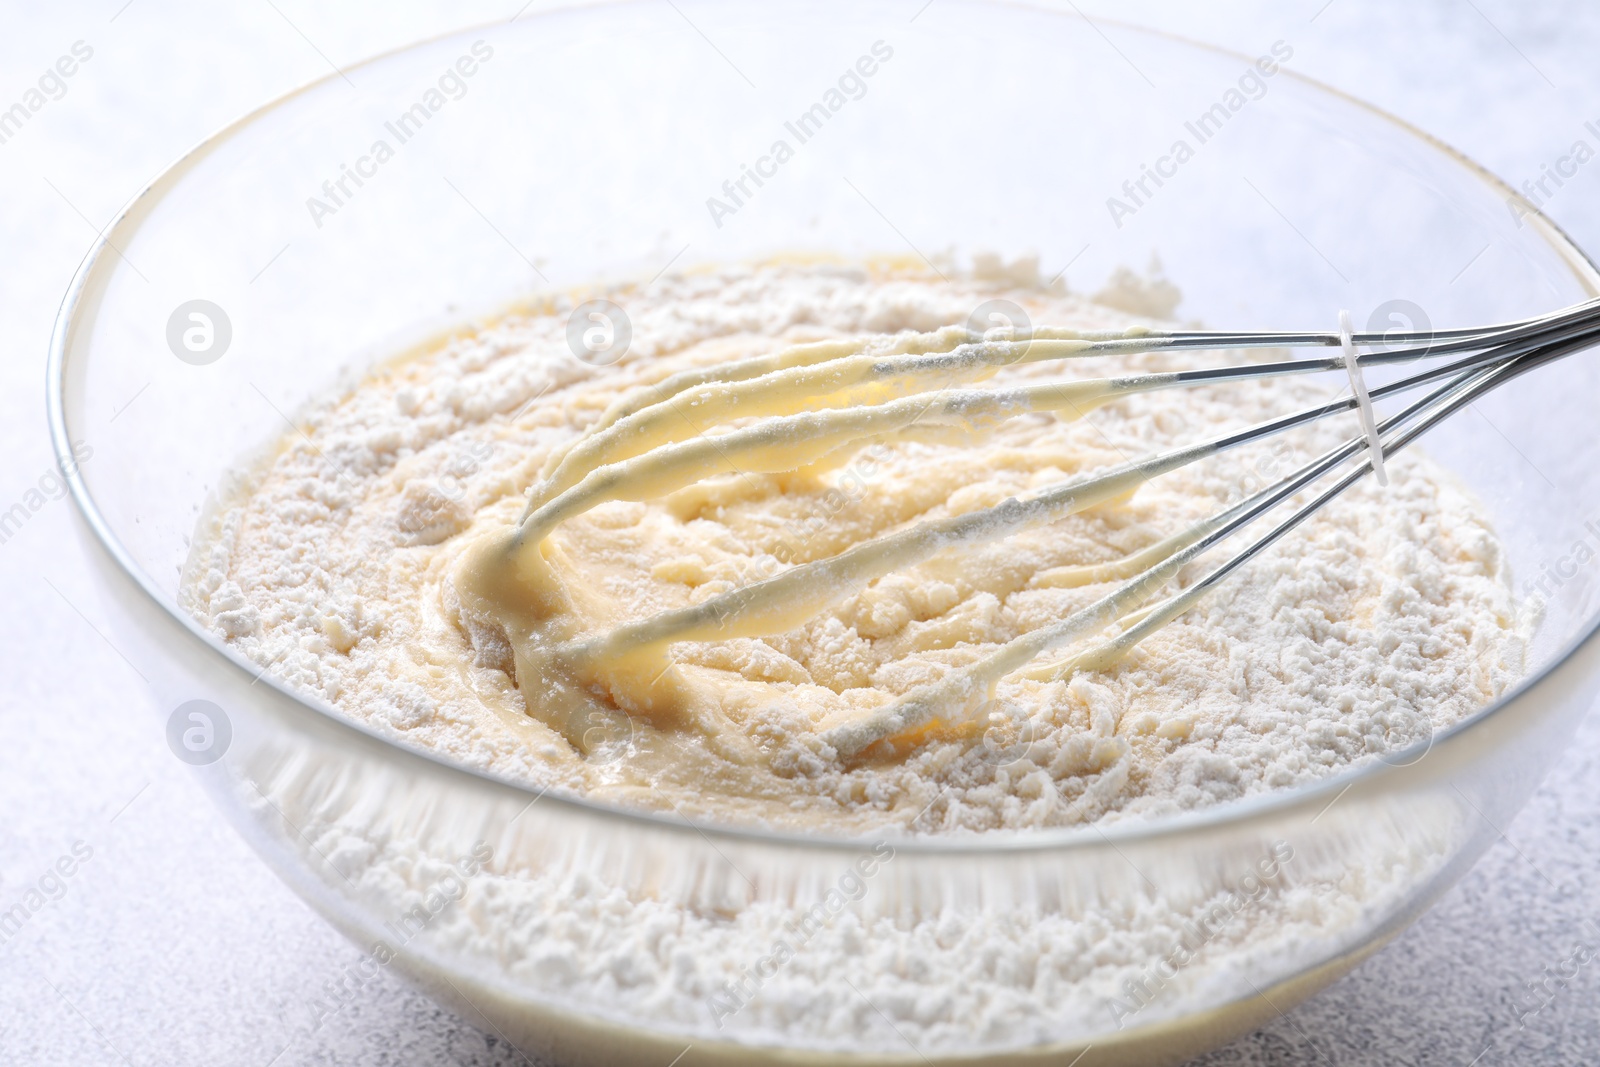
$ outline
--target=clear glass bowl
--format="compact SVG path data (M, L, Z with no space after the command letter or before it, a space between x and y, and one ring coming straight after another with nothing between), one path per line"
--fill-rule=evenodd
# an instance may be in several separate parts
M1488 505L1525 593L1548 599L1528 679L1498 703L1423 745L1318 783L1160 822L956 840L898 840L853 911L892 943L932 915L975 929L1017 920L1125 926L1153 903L1193 917L1232 899L1272 850L1292 849L1266 896L1278 908L1295 887L1326 904L1287 935L1184 961L1150 943L1150 1003L1129 1014L1099 972L1056 980L1017 978L1011 992L1027 1023L998 1029L904 996L855 1005L856 1036L802 1012L785 1025L760 1005L717 1028L710 1011L644 1007L632 994L594 995L563 971L625 947L579 917L563 930L566 965L545 952L559 935L535 907L494 913L532 885L582 884L614 901L685 908L684 953L703 956L745 918L821 901L868 845L694 825L526 791L384 741L242 660L175 606L178 575L200 507L246 456L281 436L294 410L410 342L527 294L691 265L799 252L848 257L923 253L959 268L977 254L1028 255L1092 293L1120 266L1144 267L1154 252L1182 291L1181 318L1234 328L1327 326L1340 308L1455 327L1534 314L1595 295L1597 272L1564 236L1491 176L1428 136L1287 71L1256 78L1254 59L1028 6L941 1L909 20L915 4L687 2L550 13L418 44L304 88L251 114L194 149L135 198L86 259L64 301L53 342L48 404L57 453L93 449L71 478L88 552L116 617L117 641L153 683L163 718L192 699L220 708L203 773L218 804L274 870L340 929L433 993L527 1048L576 1065L693 1063L918 1062L1169 1064L1221 1043L1332 981L1412 920L1474 861L1532 790L1591 701L1600 660L1597 569L1575 546L1594 544L1600 473L1591 409L1600 369L1582 356L1519 380L1430 436L1428 448ZM788 965L783 1000L914 982L903 957L865 950L847 975ZM219 359L177 359L167 337L175 310L197 298L223 309L231 334ZM788 128L881 41L890 51L803 145ZM403 909L438 904L445 871L481 842L493 855L460 901L408 926ZM781 138L796 150L729 216L706 205ZM975 965L971 951L925 947L929 967ZM1132 200L1145 163L1168 175ZM1229 930L1259 926L1250 902ZM1207 130L1188 126L1218 103Z

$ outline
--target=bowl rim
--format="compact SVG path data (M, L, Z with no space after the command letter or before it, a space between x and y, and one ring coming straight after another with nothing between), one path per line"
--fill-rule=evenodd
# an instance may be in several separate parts
M258 666L219 640L155 588L142 567L129 555L94 501L74 456L67 424L68 339L78 325L81 300L104 253L144 199L156 195L214 149L272 111L360 69L451 39L510 25L498 20L457 27L387 49L312 79L253 108L188 148L129 198L91 244L64 293L52 329L46 369L46 411L52 449L78 513L100 547L151 602L211 654L218 655L249 682L268 685L297 708L314 714L401 762L421 761L436 772L466 776L478 785L574 811L577 816L620 822L656 832L685 833L726 841L814 850L858 849L865 836L838 832L805 833L747 825L691 821L687 817L624 807L549 787L537 788L488 771L458 764L431 750L405 745L258 670ZM1345 768L1321 780L1243 797L1199 810L1151 818L1041 830L991 831L975 835L873 833L865 838L891 838L898 856L908 853L937 857L1079 851L1129 843L1145 844L1207 828L1235 827L1322 804L1323 812L1350 789L1403 774L1433 748L1472 731L1487 720L1506 713L1600 635L1599 612L1584 630L1569 640L1540 669L1523 677L1500 697L1424 741L1390 754L1397 761L1374 760ZM1366 113L1445 156L1517 208L1592 294L1600 296L1600 268L1556 222L1495 173L1440 138L1361 98L1282 65L1277 73ZM1202 52L1252 63L1250 55L1163 29L1046 6L1047 0L975 0L984 4L1082 20L1171 41ZM529 21L633 5L638 0L565 0L530 16Z

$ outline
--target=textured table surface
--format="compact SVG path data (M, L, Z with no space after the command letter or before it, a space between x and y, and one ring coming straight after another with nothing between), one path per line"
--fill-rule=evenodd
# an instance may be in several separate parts
M59 897L0 947L0 1064L173 1065L446 1064L477 1067L526 1063L520 1053L386 976L365 986L353 1004L314 1034L307 1033L312 993L359 955L297 899L233 836L168 749L138 677L103 638L102 612L71 535L67 503L49 498L0 548L0 908L9 907L64 854L91 849ZM94 54L0 151L0 511L51 482L42 406L44 356L55 307L82 253L127 196L191 144L254 106L339 65L460 25L512 18L523 2L344 4L337 12L305 0L231 0L225 3L118 0L40 5L8 0L0 8L0 111L12 105L78 40ZM1396 943L1309 1003L1196 1063L1381 1065L1600 1064L1600 962L1590 962L1533 1015L1527 985L1570 957L1578 943L1600 944L1600 718L1592 718L1557 769L1478 867ZM1521 5L1513 0L1328 0L1201 4L1080 0L1082 13L1156 24L1255 56L1280 37L1295 46L1294 67L1381 105L1443 137L1515 184L1534 177L1600 121L1600 7L1574 0ZM1600 250L1600 165L1579 172L1548 207L1585 248Z

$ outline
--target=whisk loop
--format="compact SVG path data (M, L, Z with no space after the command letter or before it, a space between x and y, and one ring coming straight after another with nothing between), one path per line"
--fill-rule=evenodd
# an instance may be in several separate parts
M1339 314L1341 345L1343 360L1351 382L1352 392L1357 401L1360 420L1367 438L1373 471L1379 486L1387 486L1388 480L1383 463L1383 450L1369 394L1357 358L1356 348L1352 340L1352 328L1349 310L1343 308Z
M1130 492L1146 481L1220 453L1354 409L1364 431L1247 498L1120 560L1094 566L1053 568L1033 576L1035 587L1121 583L1081 610L1015 638L975 661L822 735L837 758L854 759L881 743L937 722L957 722L991 697L998 682L1014 673L1043 682L1109 666L1369 473L1383 474L1383 461L1463 407L1521 373L1600 342L1600 301L1590 301L1553 314L1490 327L1378 334L1354 332L1342 311L1339 332L1079 331L1042 327L1020 336L1004 330L979 335L963 327L794 345L766 355L677 373L619 397L580 437L550 457L504 550L509 556L532 551L561 523L606 501L655 499L715 475L829 468L869 443L907 434L974 434L1033 411L1075 419L1108 402L1149 392L1322 372L1346 372L1350 395L1207 439L1074 477L990 507L918 522L688 606L558 641L552 659L591 679L611 663L661 659L671 643L776 635L799 626L883 577L949 550L964 550L1041 526ZM1005 366L1144 352L1262 348L1331 349L1333 354L1174 371L984 387ZM1335 473L1336 480L1202 577L1164 599L1155 599L1191 564ZM1417 363L1425 368L1369 391L1363 371ZM1380 422L1371 402L1426 388L1422 396ZM1042 665L1036 661L1108 630L1118 632L1083 651Z

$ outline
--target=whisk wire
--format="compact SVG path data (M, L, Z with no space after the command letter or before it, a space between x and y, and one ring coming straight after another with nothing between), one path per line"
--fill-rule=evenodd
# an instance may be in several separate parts
M1045 681L1110 663L1197 604L1201 598L1417 438L1487 392L1538 366L1600 342L1600 300L1551 314L1487 327L1359 333L1341 332L1076 331L1044 327L1013 337L952 327L926 333L810 343L714 367L687 370L621 396L573 443L549 457L508 548L536 547L559 523L609 499L654 499L711 476L827 467L868 441L909 433L975 433L1008 418L1042 410L1073 419L1107 402L1146 392L1345 369L1358 385L1360 370L1441 361L1369 389L1374 402L1432 385L1423 397L1244 500L1107 569L1043 576L1043 585L1126 578L1089 606L1028 633L861 718L827 730L822 739L843 759L936 720L957 721L1012 672ZM1031 496L952 516L923 520L699 602L568 641L559 651L562 661L590 667L685 641L767 636L792 629L886 575L947 551L965 549L1069 516L1192 463L1362 406L1361 388L1352 394L1045 487ZM1005 366L1136 351L1285 348L1339 348L1338 354L1108 377L975 387ZM1362 455L1367 457L1204 576L1151 607L1146 604L1201 557ZM1031 668L1036 658L1121 623L1121 632L1078 656Z

